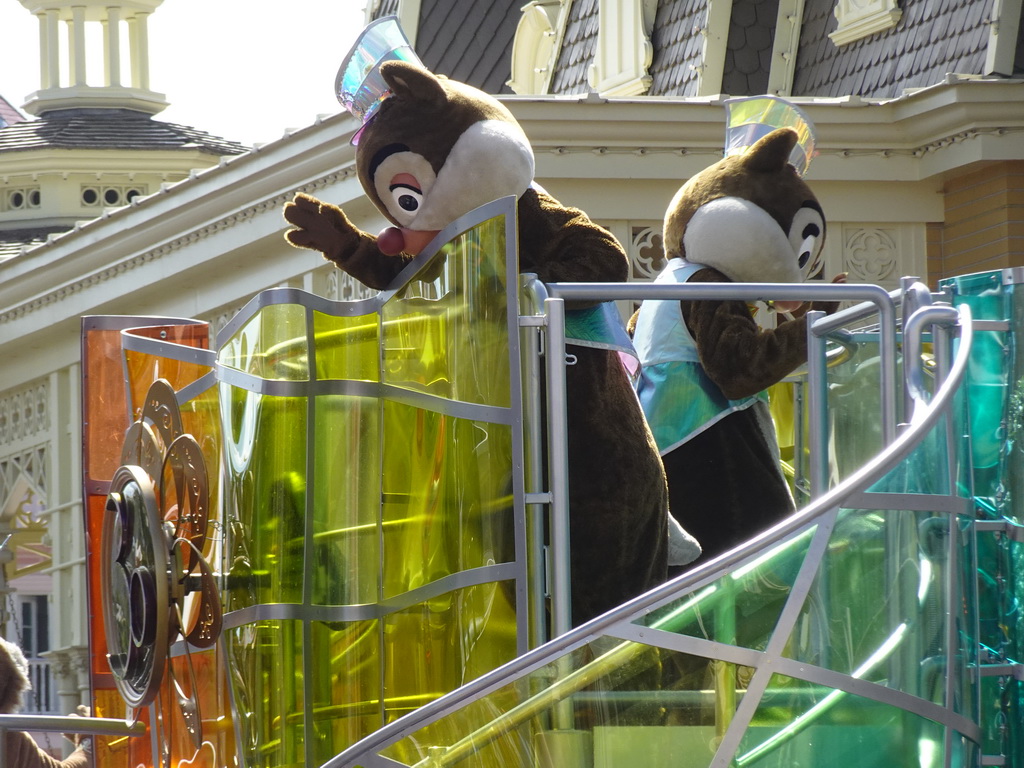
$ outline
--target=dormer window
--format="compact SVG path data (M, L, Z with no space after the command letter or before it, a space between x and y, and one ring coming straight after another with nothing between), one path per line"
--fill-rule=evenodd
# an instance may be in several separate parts
M838 46L844 45L894 27L902 16L897 0L839 0L833 12L838 21L838 28L828 36Z

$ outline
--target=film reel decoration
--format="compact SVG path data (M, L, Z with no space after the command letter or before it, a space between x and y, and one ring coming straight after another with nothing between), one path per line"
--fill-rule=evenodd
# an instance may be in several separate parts
M203 554L209 520L209 487L204 458L196 439L184 432L173 388L162 378L151 385L140 417L127 431L119 467L113 476L105 507L101 546L103 604L109 663L119 692L132 711L148 705L157 698L166 673L195 747L202 746L202 729L195 675L189 649L213 647L220 633L222 617L217 581ZM181 680L170 660L170 645L184 639L187 679Z

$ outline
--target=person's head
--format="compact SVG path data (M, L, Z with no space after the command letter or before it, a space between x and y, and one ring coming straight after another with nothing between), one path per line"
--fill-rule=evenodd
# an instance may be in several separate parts
M13 714L21 709L24 693L32 688L28 674L28 664L22 651L17 645L0 637L0 714Z

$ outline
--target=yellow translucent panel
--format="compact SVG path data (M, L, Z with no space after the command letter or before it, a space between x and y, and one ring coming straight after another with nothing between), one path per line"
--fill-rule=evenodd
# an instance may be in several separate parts
M261 309L240 328L218 351L218 360L222 365L270 380L303 381L309 379L308 345L305 307L295 304L272 304Z
M455 239L421 269L414 279L401 289L382 309L384 382L395 386L460 401L508 407L511 403L507 302L506 298L504 218L500 217L484 223Z
M916 768L941 768L944 764L961 765L977 764L957 761L944 763L944 728L938 724L892 706L776 674L771 680L752 722L743 737L733 765L740 767L773 768L789 768L799 765L855 765L859 768L889 768L893 766L912 766Z
M311 507L313 552L307 554L307 572L312 582L312 602L316 604L339 605L372 603L378 600L378 578L380 559L380 510L381 476L380 405L378 399L335 395L322 395L314 399L313 425L315 432L315 443L311 459L315 481Z
M466 420L387 401L384 405L383 506L384 577L383 590L385 599L406 592L456 572L496 562L508 562L514 558L511 468L511 430L506 426Z
M319 312L313 312L313 321L315 341L316 375L318 380L339 379L374 381L379 380L379 314L350 317L329 315Z
M233 671L233 694L236 711L246 714L238 722L241 764L261 768L272 766L299 766L305 764L303 732L304 715L303 638L302 622L297 621L263 621L224 631L223 637L229 666Z
M227 476L225 506L225 520L229 545L227 555L229 572L226 611L260 603L299 602L302 598L306 493L306 399L270 397L221 384L222 428Z
M381 684L380 625L377 620L350 622L313 622L310 627L310 661L313 666L312 687L313 726L316 734L315 757L319 765L381 726Z
M504 765L529 766L663 766L708 766L742 696L750 670L644 645L605 638L574 651L415 732L381 752L386 756L412 766L438 747L446 766L477 767Z

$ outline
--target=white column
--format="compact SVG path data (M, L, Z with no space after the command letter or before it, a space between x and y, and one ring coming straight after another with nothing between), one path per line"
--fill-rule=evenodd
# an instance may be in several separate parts
M148 51L147 13L136 13L129 20L129 32L131 55L132 86L140 89L149 90Z
M120 37L120 8L112 7L107 9L107 16L104 22L105 40L105 82L107 86L119 86L121 82Z
M39 14L40 32L41 89L60 88L60 46L59 33L60 27L58 10L52 9Z
M74 86L87 85L86 47L85 34L85 7L75 5L72 9L72 19L69 23L69 61L71 69L70 85Z

